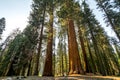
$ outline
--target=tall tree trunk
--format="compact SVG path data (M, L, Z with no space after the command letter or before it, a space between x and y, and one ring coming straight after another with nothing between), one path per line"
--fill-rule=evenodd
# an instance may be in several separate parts
M3 76L8 76L9 75L10 76L11 75L15 75L15 71L13 69L13 64L15 63L14 58L15 60L15 54L13 54L13 57L11 57L6 69L4 73L3 72ZM8 74L10 73L10 75ZM12 72L11 73L11 71L12 71Z
M114 45L116 52L118 56L119 59L120 57L120 53L119 49L115 43L114 44Z
M68 43L69 57L69 74L80 74L78 73L83 74L84 74L84 71L83 71L80 59L79 50L78 52L78 47L76 39L75 31L74 27L74 23L72 19L68 19Z
M62 66L61 64L62 68L61 66L62 72L62 76L64 76L64 65L63 56L63 52L62 50L61 57L61 62ZM63 48L63 43L62 46Z
M53 76L52 69L52 52L53 38L53 7L50 12L50 19L49 24L50 22L49 30L48 39L47 46L46 57L45 61L45 65L43 73L43 76Z
M92 38L92 40L94 47L93 45L95 52L95 54L98 60L98 66L99 70L102 75L106 75L105 69L105 65L103 63L101 55L98 47L97 42L91 29L92 28L88 28L90 29L90 33ZM90 26L90 25L89 24L89 26Z
M44 6L43 19L43 20L41 29L39 38L38 47L38 52L36 56L37 60L36 58L36 65L35 68L36 66L35 71L34 75L38 75L39 73L39 62L41 50L41 48L43 36L44 23L45 17L46 5Z
M68 64L67 60L68 62L67 58L66 47L64 47L65 51L65 71L66 69L65 73L66 71L65 75L69 74L68 73ZM66 45L65 44L65 46L66 46Z
M6 72L5 76L15 76L15 72L13 68L13 61L12 61Z
M93 67L93 73L94 73L98 72L95 62L93 58L92 54L88 40L87 41L87 45L89 53Z
M103 47L104 43L103 45L100 45L101 49L101 51L104 51L102 52L104 63L105 66L106 64L105 68L106 66L106 70L108 75L112 75L112 70L109 68L111 67L109 62L109 58L111 58L107 55L109 55L107 51L109 50ZM107 44L107 46L108 46L108 45ZM109 44L109 46L110 46L110 45Z
M89 73L89 67L88 69L89 62L88 64L87 56L84 43L81 30L80 27L78 33L79 31L79 37L81 45L83 55L85 64L85 72Z
M32 76L34 75L34 70L35 72L34 68L35 62L35 54L33 54L32 58L30 62L30 68L29 75ZM33 51L32 51L32 53L36 53Z
M54 37L53 44L54 47L53 50L54 48L53 53L53 66L54 64L53 69L53 75L55 75L56 71L55 71L56 59L56 53L55 55L56 51L56 50L55 46L56 48L55 43L55 39Z
M30 70L31 72L31 67L32 57L29 62L28 60L28 72L27 76L31 76Z

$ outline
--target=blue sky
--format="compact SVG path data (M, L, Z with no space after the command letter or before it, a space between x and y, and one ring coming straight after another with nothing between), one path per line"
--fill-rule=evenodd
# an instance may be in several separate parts
M103 26L105 30L109 36L117 38L116 37L116 36L114 32L109 25L109 27L106 27L105 21L103 19L103 14L105 14L101 12L100 9L95 9L97 8L95 0L88 0L90 7L95 15L97 20L99 21L102 26L102 28Z
M27 23L30 11L31 11L31 7L30 7L32 0L0 0L0 11L1 9L0 14L0 18L5 17L6 19L6 28L2 36L3 37L3 41L14 29L19 28L22 30L25 28L28 23ZM103 27L104 27L106 32L107 32L109 36L115 36L114 32L109 28L111 27L106 27L106 24L104 24L103 17L102 18L103 14L98 10L97 10L95 5L96 5L94 1L95 0L88 0L90 7L93 11L93 12L96 16L97 20L99 20L99 21Z
M19 28L22 30L24 29L27 24L28 19L30 11L31 11L31 7L30 7L32 0L0 0L0 18L5 17L6 19L6 26L5 31L4 31L2 36L4 40L6 36L7 37L14 29Z

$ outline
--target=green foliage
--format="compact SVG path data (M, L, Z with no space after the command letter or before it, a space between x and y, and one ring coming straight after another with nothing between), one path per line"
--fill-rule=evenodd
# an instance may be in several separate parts
M23 31L24 32L16 34L12 39L8 39L0 49L3 54L0 58L0 76L5 75L7 75L10 71L11 67L15 69L12 70L15 71L15 75L25 75L27 72L27 75L34 75L38 67L41 70L43 70L43 65L45 61L45 54L49 49L53 50L54 54L54 59L53 57L55 75L59 76L57 75L63 76L65 72L66 76L67 75L69 71L69 57L67 53L69 52L67 46L71 44L68 43L68 31L66 25L67 27L67 19L71 19L74 21L75 31L77 36L76 37L79 47L78 47L81 51L81 46L82 46L79 41L80 37L82 38L86 52L87 57L86 57L88 62L87 64L89 68L88 72L91 73L99 73L103 75L115 75L119 74L120 70L120 46L117 41L113 39L113 40L110 41L110 37L109 37L101 26L87 3L84 0L80 6L79 1L71 0L33 0L32 6L32 10L30 14L29 21L29 23ZM115 28L114 32L115 31L120 34L120 21L119 0L114 0L111 2L111 0L96 0L98 7L101 11L105 12L104 16L105 22L109 25L107 26L111 25L110 20ZM1 35L5 27L5 19L3 18L1 19L0 20L0 35ZM84 63L85 65L84 55L80 53L81 57L82 66L85 70ZM54 36L50 36L53 35L53 25L55 31ZM50 47L46 47L46 45L49 45L49 41L51 41ZM2 47L5 45L7 45L3 51ZM41 54L38 55L36 51L39 51ZM53 37L57 39L52 41L52 37ZM79 33L79 30L81 30L81 33ZM36 69L36 63L37 65L38 63L37 67ZM57 22L55 25L55 21ZM40 59L38 58L41 57Z
M113 0L114 2L114 7L118 9L120 9L120 1L118 0Z
M119 40L120 40L120 35L119 35L119 32L120 32L119 27L120 27L120 24L119 23L120 23L120 16L119 13L120 13L119 8L116 8L116 6L118 6L119 3L119 1L116 0L113 0L113 2L111 2L111 0L96 0L99 9L100 8L102 10L102 12L104 12L104 19L106 24L107 23L107 26L111 26L115 33L115 32ZM117 1L117 2L116 1ZM114 7L115 6L115 7ZM115 8L116 8L116 9Z
M66 18L75 18L77 17L73 14L77 14L75 15L79 16L77 15L80 10L79 2L76 2L73 0L68 1L70 0L67 1L61 4L59 12L58 10L57 13L58 17L65 19ZM69 7L68 8L68 6L69 6ZM73 17L73 15L74 15L74 16Z
M5 18L1 18L0 21L0 39L1 37L2 32L3 34L3 30L5 30Z

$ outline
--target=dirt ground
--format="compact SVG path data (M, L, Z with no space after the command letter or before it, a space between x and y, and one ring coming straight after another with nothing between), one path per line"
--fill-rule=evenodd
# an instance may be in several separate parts
M90 76L82 75L78 75L76 76L72 76L58 77L44 77L32 76L24 77L20 76L10 77L0 77L0 80L120 80L120 77L110 76L92 76L88 75Z

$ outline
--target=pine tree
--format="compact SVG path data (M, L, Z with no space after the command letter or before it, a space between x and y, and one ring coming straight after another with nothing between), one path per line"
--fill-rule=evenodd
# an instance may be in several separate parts
M120 39L119 30L118 32L119 28L119 23L118 25L119 20L118 17L120 16L115 12L117 11L113 11L112 7L114 7L110 4L110 0L94 0L96 1L98 6L105 14L105 19L106 21L105 22L109 24L107 25L110 25L116 34L116 35L120 41ZM116 16L117 14L117 18ZM117 19L118 21L116 21Z
M54 0L49 1L49 5L48 3L49 7L49 11L48 12L50 17L49 21L48 32L49 32L48 36L47 43L46 56L44 69L43 74L43 76L53 76L52 62L53 46L53 26L54 14L53 16L54 8Z
M5 22L6 22L4 17L0 19L0 37L1 39L1 35L5 29Z
M39 73L39 69L40 71L39 66L40 62L38 61L40 61L41 49L43 36L44 24L45 20L45 16L46 6L46 2L44 0L40 1L38 0L34 0L34 3L32 5L33 9L33 13L31 14L32 20L30 22L32 21L33 26L34 26L38 27L39 31L40 31L38 37L38 44L37 42L38 46L36 58L38 59L36 59L36 63L35 68L36 66L35 71L34 75L38 75ZM41 7L44 6L44 9Z

